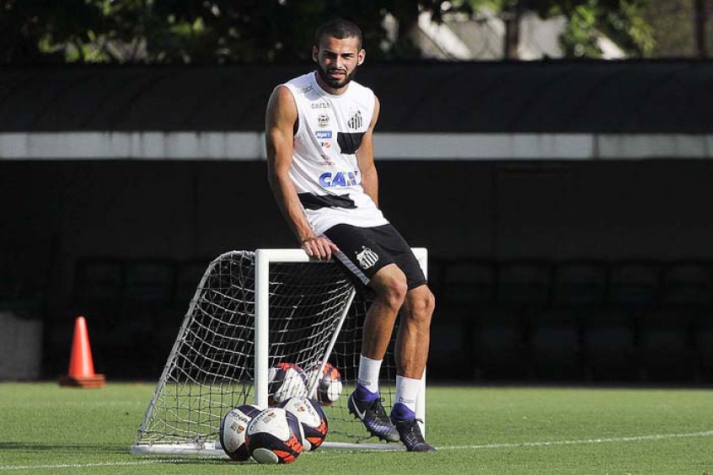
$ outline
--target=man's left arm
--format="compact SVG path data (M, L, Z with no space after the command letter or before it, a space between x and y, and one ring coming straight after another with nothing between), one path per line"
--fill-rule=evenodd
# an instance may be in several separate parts
M368 129L363 136L361 144L359 148L356 152L357 159L361 175L361 184L366 194L373 200L377 207L379 206L378 197L378 176L374 160L373 139L373 132L378 119L380 108L380 103L375 96L375 106L371 122Z

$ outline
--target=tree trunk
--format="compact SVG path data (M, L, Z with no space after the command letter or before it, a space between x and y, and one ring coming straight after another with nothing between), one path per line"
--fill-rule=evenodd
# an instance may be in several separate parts
M699 58L708 58L708 52L706 35L707 21L707 9L706 0L695 0L695 28L697 51Z
M507 6L503 11L503 19L505 27L505 31L503 49L503 55L505 59L518 59L519 57L518 49L520 36L520 25L522 14L524 10L524 6L522 1L519 1L514 5Z

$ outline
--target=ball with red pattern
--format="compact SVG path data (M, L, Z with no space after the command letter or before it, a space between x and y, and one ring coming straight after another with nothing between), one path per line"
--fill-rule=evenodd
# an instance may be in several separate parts
M302 397L293 397L280 404L280 407L285 409L296 416L300 422L304 431L305 437L304 445L306 450L313 451L320 447L326 438L328 431L328 423L326 415L320 404L310 398Z
M307 374L297 365L292 363L282 362L269 369L268 376L268 402L269 406L275 406L293 396L307 396Z
M320 403L326 406L330 405L338 400L341 394L343 387L342 378L339 370L330 363L328 361L322 371L317 389L317 396Z
M248 425L246 433L246 445L251 456L261 464L291 464L304 450L304 434L302 426L295 415L281 408L270 408L260 412Z

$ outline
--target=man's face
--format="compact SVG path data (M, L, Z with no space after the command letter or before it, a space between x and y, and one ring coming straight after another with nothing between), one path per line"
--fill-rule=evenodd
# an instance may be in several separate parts
M357 37L341 39L325 36L320 39L319 47L313 46L312 58L318 63L318 73L323 82L333 89L342 89L352 80L356 72L358 66L362 64L365 56L365 51L359 48L359 42Z

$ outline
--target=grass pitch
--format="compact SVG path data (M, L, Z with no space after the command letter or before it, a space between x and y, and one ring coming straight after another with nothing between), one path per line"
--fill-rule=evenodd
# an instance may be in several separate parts
M285 466L261 466L254 462L238 464L226 460L189 457L140 457L127 454L154 389L154 384L122 384L109 382L106 388L97 390L60 389L55 383L31 384L0 383L0 474L248 474L284 473L335 474L582 474L701 474L713 471L713 394L706 390L452 387L429 387L427 395L428 440L440 450L434 454L322 450L302 455L293 464Z

